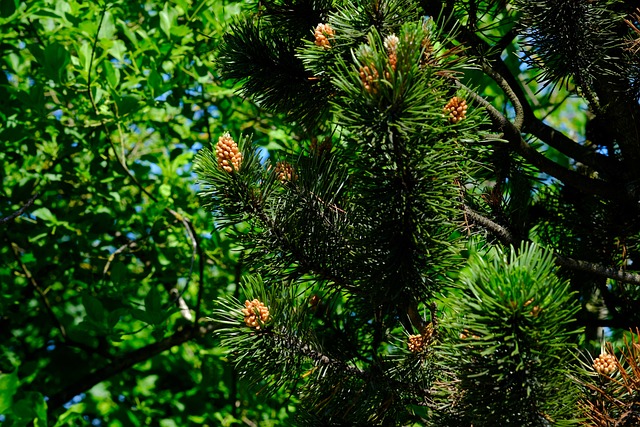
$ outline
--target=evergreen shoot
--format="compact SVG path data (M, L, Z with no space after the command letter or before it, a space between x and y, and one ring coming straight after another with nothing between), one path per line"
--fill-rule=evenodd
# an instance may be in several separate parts
M638 334L627 337L617 357L613 346L600 347L603 326L615 336L637 325L640 276L634 272L640 257L640 127L638 37L638 11L630 1L558 1L268 0L256 5L255 16L244 16L231 25L218 54L221 76L241 82L240 91L266 110L289 121L292 144L266 152L248 135L231 135L220 130L218 143L199 152L195 163L203 202L246 255L242 295L221 299L213 317L239 371L267 393L283 388L301 400L296 413L298 425L559 426L568 425L637 426ZM589 118L581 138L568 136L544 119L555 114L553 98L579 99ZM588 355L600 354L592 364L583 362Z

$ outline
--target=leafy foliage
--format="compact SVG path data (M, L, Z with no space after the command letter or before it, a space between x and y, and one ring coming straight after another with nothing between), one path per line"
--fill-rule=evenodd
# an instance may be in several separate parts
M233 291L242 265L234 244L223 234L211 228L211 220L200 206L191 163L197 150L210 140L210 128L224 127L233 132L260 120L260 110L233 95L233 87L211 72L214 55L209 45L223 36L221 23L241 10L241 4L207 1L153 2L1 1L0 150L2 189L0 193L0 316L0 414L3 425L202 425L230 425L244 419L276 426L286 415L288 405L255 397L237 378L210 333L215 325L203 321L217 295ZM279 143L281 137L257 130L255 139L264 145Z
M637 326L639 213L640 156L637 1L572 1L270 0L255 2L196 0L128 2L34 1L0 0L0 156L3 187L0 197L0 422L7 425L431 425L435 426L506 425L633 425L637 417L636 334L625 340L622 331ZM592 364L588 352L607 354ZM615 372L601 369L604 362L615 365Z

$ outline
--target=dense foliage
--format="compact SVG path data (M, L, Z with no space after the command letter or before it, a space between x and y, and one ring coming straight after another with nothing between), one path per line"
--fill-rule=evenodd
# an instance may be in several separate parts
M262 158L249 137L224 134L214 148L204 148L194 160L205 202L223 228L248 251L245 303L235 295L222 298L213 318L227 325L221 333L241 372L273 391L292 386L301 399L296 420L301 425L407 425L462 426L633 425L637 420L637 370L631 339L620 359L602 342L604 326L612 340L636 324L639 275L630 271L638 260L639 208L637 153L640 146L638 11L630 1L343 1L268 1L233 24L219 51L222 75L242 82L242 93L289 119L301 142Z
M287 401L274 402L247 390L226 361L217 341L210 336L214 324L202 320L211 313L213 298L234 291L242 268L241 255L200 206L191 164L194 154L223 128L236 133L250 128L256 142L268 146L287 138L262 124L269 115L232 94L234 89L213 73L214 47L221 37L224 22L241 11L241 4L215 1L148 2L0 1L0 175L2 182L0 197L0 424L7 425L47 424L56 425L229 425L246 421L276 426L287 415Z
M277 0L234 2L214 0L111 2L0 0L0 177L0 422L4 425L302 425L546 426L550 425L635 426L640 422L638 313L640 274L634 272L639 255L640 65L640 11L635 1L547 0Z

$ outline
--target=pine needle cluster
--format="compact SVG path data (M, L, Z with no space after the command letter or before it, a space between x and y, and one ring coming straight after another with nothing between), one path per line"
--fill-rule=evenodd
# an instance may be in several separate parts
M466 257L468 188L485 186L493 169L486 166L507 148L487 145L489 116L494 119L501 114L460 81L460 76L475 72L485 58L470 58L446 19L428 17L413 0L345 1L282 0L266 2L256 18L243 18L232 25L219 52L222 75L243 82L241 91L269 111L286 114L303 136L298 152L273 152L263 159L249 138L239 137L236 148L224 134L218 146L201 150L195 162L205 204L213 213L218 227L225 227L247 255L244 295L222 299L213 317L228 327L219 331L242 373L270 392L285 387L300 396L299 425L338 425L531 426L576 424L577 385L568 378L578 329L574 319L579 308L569 284L556 275L553 254L535 245L489 250ZM574 79L586 89L599 94L598 76L611 70L604 65L613 48L614 14L589 2L518 1L532 65L543 70L543 78L556 83ZM507 167L511 206L529 207L531 186L524 163ZM505 7L502 1L484 5L493 13ZM548 10L554 6L567 16L549 16ZM541 227L540 236L561 223ZM470 10L474 2L459 2ZM519 223L526 236L525 217Z

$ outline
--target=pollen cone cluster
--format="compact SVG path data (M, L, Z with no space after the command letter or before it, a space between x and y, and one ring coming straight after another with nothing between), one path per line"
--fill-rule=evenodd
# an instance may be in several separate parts
M275 173L278 180L283 183L297 179L297 175L292 165L285 161L280 161L282 162L277 162L275 169Z
M247 326L251 328L255 328L256 330L260 330L261 328L260 324L266 324L270 317L269 309L263 303L256 299L251 300L253 301L245 300L245 308L241 310L244 316L244 321Z
M376 69L373 65L370 67L365 65L359 69L359 74L362 81L364 87L367 92L372 93L377 93L377 81L379 77L378 71Z
M433 326L431 323L425 327L421 334L417 335L409 335L407 344L409 351L413 353L418 353L422 352L431 341L433 337L434 331Z
M454 96L446 105L444 109L444 113L448 115L448 118L451 123L458 123L466 117L466 112L468 108L466 101L460 97Z
M314 32L315 40L316 45L325 49L329 49L331 46L329 38L333 38L334 34L335 34L333 28L328 24L319 23L316 27Z
M242 154L240 153L237 145L228 132L225 132L219 139L216 148L216 154L219 166L227 172L231 173L240 169L242 158Z
M594 370L600 374L605 375L611 375L617 369L616 364L616 360L615 356L610 354L604 353L594 360L593 365Z

